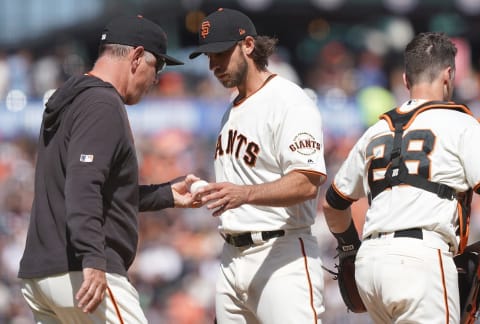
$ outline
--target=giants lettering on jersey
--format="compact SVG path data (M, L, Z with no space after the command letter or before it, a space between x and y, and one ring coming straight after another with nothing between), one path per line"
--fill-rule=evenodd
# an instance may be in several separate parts
M215 160L219 156L226 154L234 154L236 159L239 159L243 149L242 157L244 162L249 166L254 167L256 163L260 150L259 145L254 142L250 141L243 134L239 134L237 130L228 130L228 137L225 150L222 141L222 135L218 135L216 147Z
M289 147L292 152L296 152L301 154L304 155L311 155L315 153L317 151L321 149L321 143L317 142L314 137L311 134L307 133L301 133L294 137L293 143L289 146Z

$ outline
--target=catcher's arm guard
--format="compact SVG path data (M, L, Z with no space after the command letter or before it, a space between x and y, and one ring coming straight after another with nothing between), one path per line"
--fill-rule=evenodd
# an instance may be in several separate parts
M454 261L457 267L459 288L461 316L461 324L474 324L479 315L480 293L480 241L465 248L464 252L454 257Z

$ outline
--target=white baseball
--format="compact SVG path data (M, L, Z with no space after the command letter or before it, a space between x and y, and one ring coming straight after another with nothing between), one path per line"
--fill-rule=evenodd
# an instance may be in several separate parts
M200 180L193 182L190 187L190 189L189 191L193 194L199 190L201 188L209 184L208 183L208 182L204 180Z

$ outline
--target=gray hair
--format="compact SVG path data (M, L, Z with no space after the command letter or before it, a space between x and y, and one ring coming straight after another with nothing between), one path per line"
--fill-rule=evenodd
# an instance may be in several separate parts
M106 55L108 55L119 58L123 58L127 56L134 48L133 46L118 44L105 44L100 46L99 51L99 56ZM151 53L145 50L144 52L145 58L145 59L148 63L155 64L156 60L155 56Z

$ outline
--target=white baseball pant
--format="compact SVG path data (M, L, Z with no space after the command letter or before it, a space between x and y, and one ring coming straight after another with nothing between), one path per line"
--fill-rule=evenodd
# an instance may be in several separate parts
M237 248L225 242L221 259L221 271L217 284L216 307L217 324L252 324L256 323L271 324L321 324L320 316L324 312L323 295L324 282L320 250L316 238L304 229L303 233L288 233L282 237L271 239L260 245L242 248Z
M140 305L138 293L126 277L116 274L106 274L108 288L104 300L93 313L85 313L77 306L77 302L75 296L81 285L83 280L83 276L82 272L71 272L63 274L37 279L22 279L22 293L33 313L36 324L57 324L61 323L78 324L103 324L107 323L124 324L146 324L147 320Z
M460 323L460 312L457 271L448 244L443 241L438 234L423 230L423 239L399 237L394 237L392 232L377 238L364 240L358 252L355 263L356 267L355 276L360 295L372 319L376 323Z

